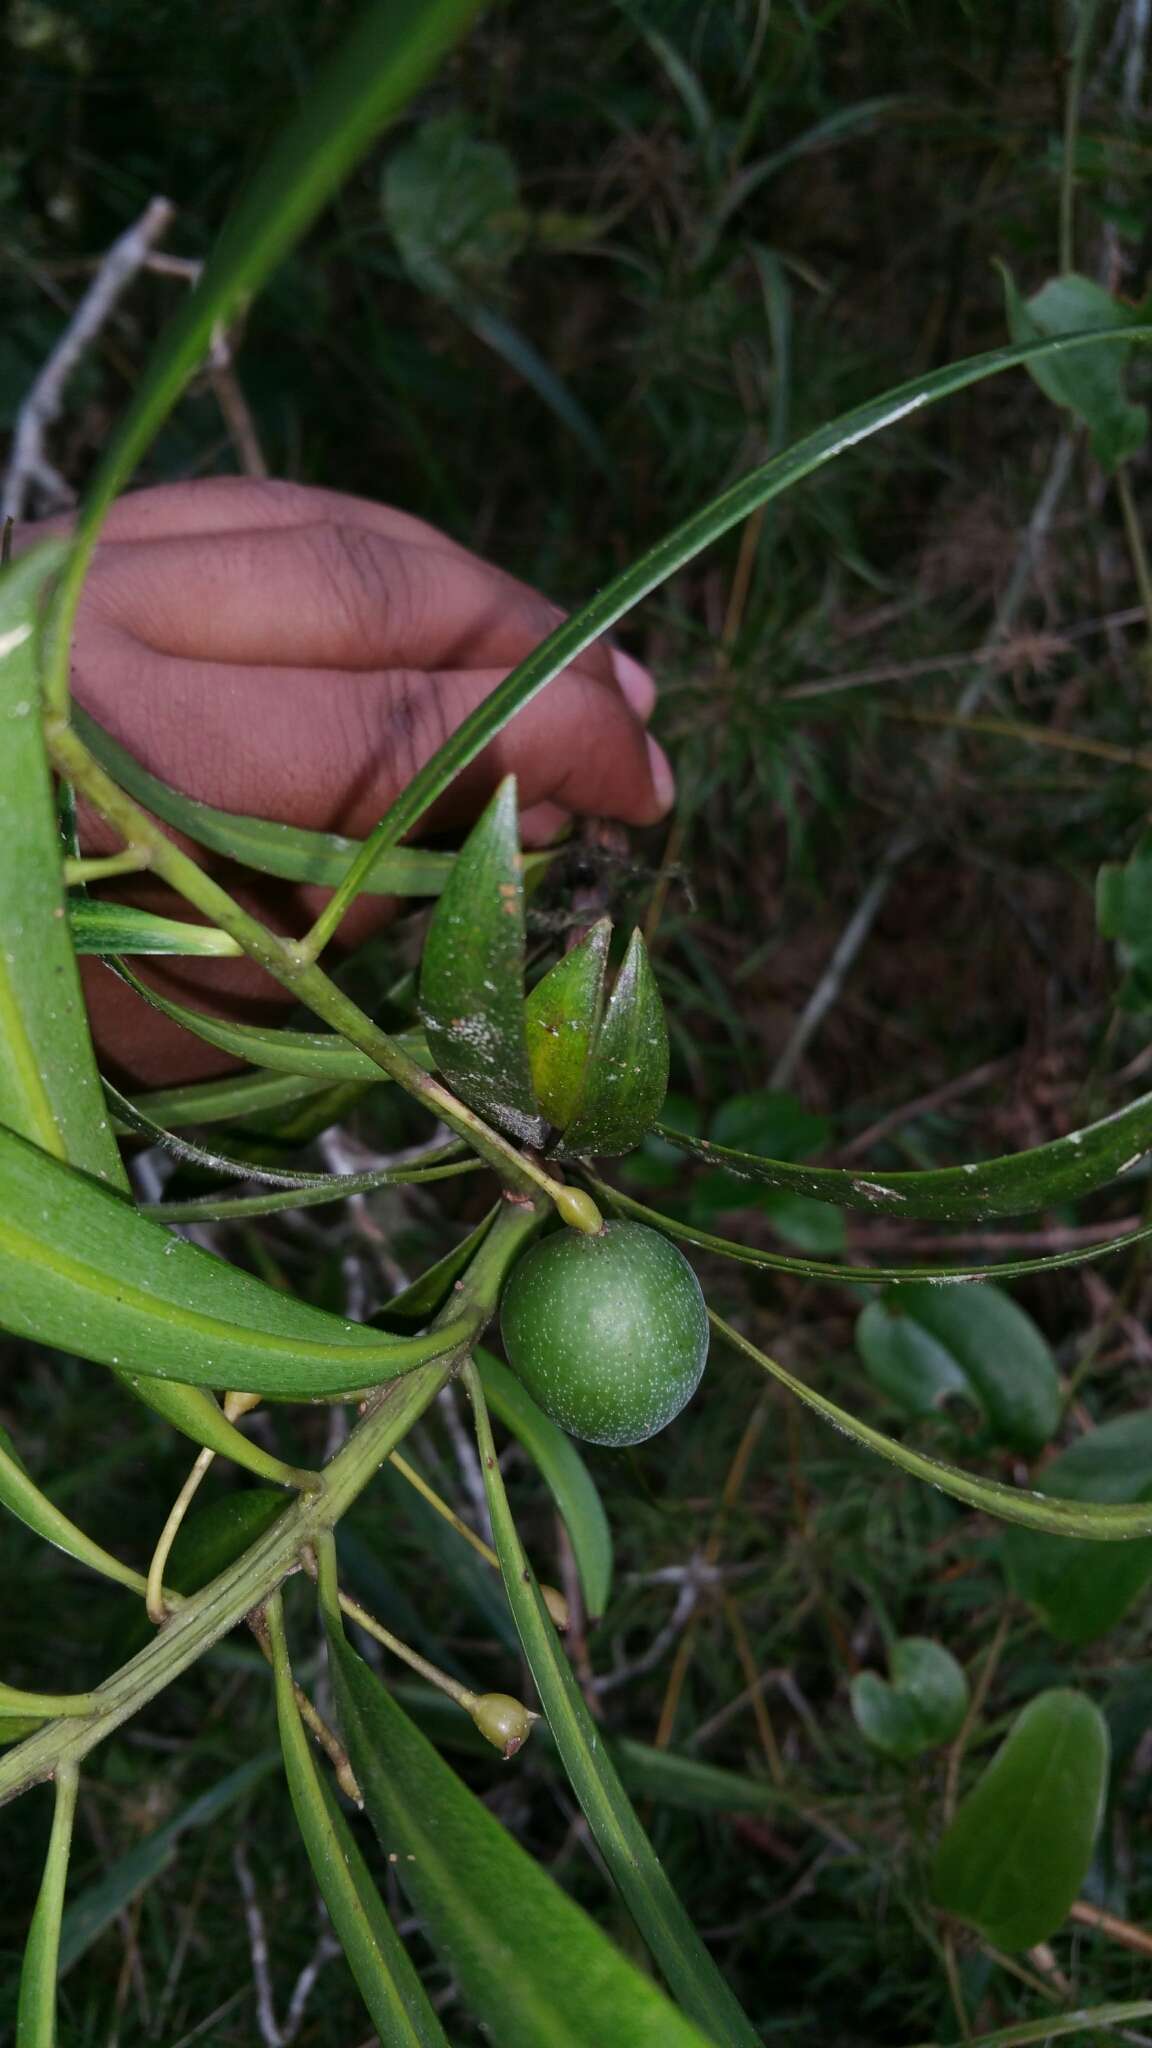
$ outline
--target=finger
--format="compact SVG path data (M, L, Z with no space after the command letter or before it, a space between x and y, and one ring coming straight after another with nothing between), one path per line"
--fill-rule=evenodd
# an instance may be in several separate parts
M657 691L655 682L649 671L622 649L612 648L612 662L616 679L632 710L644 723L648 722L655 707Z
M81 617L125 627L162 653L221 662L366 670L385 667L449 668L515 666L554 629L563 615L543 598L497 570L437 547L413 545L360 529L325 523L282 531L267 529L110 545L101 551ZM611 654L602 643L585 650L574 664L604 682L617 680Z
M152 486L123 494L110 509L102 531L104 540L141 542L243 530L286 529L325 522L365 529L391 539L435 546L477 562L481 560L458 541L423 520L402 510L342 492L285 481L222 476ZM45 526L71 523L67 517L62 521L44 522Z
M349 672L219 664L161 656L125 635L106 633L96 661L92 634L78 647L74 671L76 697L152 770L200 801L314 828L364 835L446 737L503 679L503 670ZM633 824L653 823L672 803L673 785L666 761L616 689L569 670L542 691L458 778L427 820L432 827L473 815L502 774L517 773L523 808L548 800L573 811L608 815Z

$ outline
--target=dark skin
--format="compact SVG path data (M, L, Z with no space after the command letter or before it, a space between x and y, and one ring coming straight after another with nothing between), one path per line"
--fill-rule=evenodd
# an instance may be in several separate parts
M121 498L108 518L85 589L73 648L72 685L76 699L153 772L193 797L225 809L363 837L450 731L550 632L563 615L545 599L417 519L369 501L295 485L228 478L153 488ZM467 825L505 774L517 774L525 844L545 845L575 817L597 814L639 827L656 822L670 808L674 786L665 756L644 730L656 693L646 670L601 642L586 651L486 748L426 816L425 831ZM81 966L99 1053L120 1083L150 1087L225 1073L231 1063L168 1022L93 960ZM148 979L175 998L252 1021L277 1022L288 999L249 961L148 962ZM326 898L319 889L244 877L224 860L203 861L243 903L281 932L302 934ZM339 947L358 945L395 915L395 902L363 896L340 926ZM184 917L195 915L145 874L118 887L121 899ZM86 854L117 852L122 842L97 816L81 811L81 845Z

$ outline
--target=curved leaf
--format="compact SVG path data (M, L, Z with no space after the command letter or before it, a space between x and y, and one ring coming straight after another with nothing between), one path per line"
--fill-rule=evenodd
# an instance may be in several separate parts
M920 1283L1005 1279L1090 1262L1125 1248L1152 1235L1152 1224L1100 1240L1100 1244L1076 1247L1031 1259L996 1261L978 1265L948 1264L936 1266L925 1264L910 1267L879 1265L864 1267L754 1249L703 1230L693 1224L652 1209L606 1184L585 1168L586 1178L606 1207L646 1222L665 1234L755 1268L854 1284L885 1284L902 1288Z
M362 1326L316 1310L172 1235L95 1182L0 1129L0 1325L16 1333L97 1360L131 1374L299 1399L347 1393L390 1379L452 1349L453 1329L411 1338L372 1336Z
M852 1712L860 1732L873 1747L894 1758L907 1759L953 1739L962 1726L970 1692L963 1669L944 1646L928 1638L910 1637L894 1641L889 1651L890 1681L885 1681L873 1672L861 1672L853 1679L850 1692Z
M54 1814L42 1881L26 1947L21 1973L14 2048L56 2048L56 1990L61 1922L79 1781L76 1765L62 1765L56 1774Z
M437 1952L445 1959L467 2002L501 2048L617 2048L707 2048L707 2038L671 2006L653 1982L639 1973L458 1779L347 1643L336 1617L328 1613L328 1632L334 1686L343 1733L374 1827Z
M255 1066L326 1081L389 1081L378 1065L357 1047L331 1033L291 1030L283 1027L267 1028L212 1017L163 996L121 965L115 970L144 1000L200 1039ZM393 1041L411 1058L430 1071L433 1063L423 1032L416 1030L393 1034Z
M388 2048L448 2048L447 2039L385 1908L335 1798L317 1768L298 1712L284 1634L280 1600L278 1595L265 1606L274 1663L276 1709L285 1770L294 1812L316 1881L374 2027Z
M270 1072L256 1072L147 1092L133 1098L133 1107L157 1128L228 1122L282 1112L293 1105L321 1099L332 1093L331 1083L314 1078ZM387 1076L378 1071L379 1082L387 1085Z
M289 826L279 822L227 812L188 797L150 773L79 705L72 708L71 721L91 752L122 789L163 822L179 830L205 848L228 857L257 872L300 883L330 886L338 881L361 844L345 836ZM429 897L439 895L452 869L455 856L413 848L393 848L380 859L365 885L367 893L407 897Z
M1101 347L1103 336L1097 333L999 349L919 376L825 425L745 476L664 537L554 631L455 730L394 801L349 868L324 916L330 931L384 851L400 842L453 780L559 672L652 591L748 515L860 443L920 409L1012 367L1052 360L1087 346ZM1108 345L1152 341L1152 325L1117 329Z
M768 1372L817 1413L850 1438L912 1475L937 1487L954 1498L1002 1520L1062 1536L1082 1536L1097 1541L1120 1542L1152 1534L1152 1505L1094 1505L1028 1492L970 1474L894 1440L854 1416L795 1377L710 1309L708 1318L718 1333L732 1346Z
M890 1298L869 1303L856 1324L856 1345L872 1380L908 1413L923 1416L955 1393L974 1400L996 1440L1030 1455L1040 1451L1055 1433L1061 1414L1060 1383L1050 1349L1035 1323L1011 1298L995 1287L977 1284L961 1288L924 1286L899 1288Z
M328 1204L392 1186L417 1185L465 1175L481 1170L481 1162L470 1159L451 1159L444 1163L421 1166L381 1168L353 1174L333 1175L290 1188L246 1196L208 1195L182 1201L166 1201L139 1204L140 1214L171 1224L214 1220L227 1221ZM456 1152L457 1146L444 1146L440 1151Z
M492 1439L481 1383L474 1367L465 1369L473 1400L486 1493L506 1593L547 1720L566 1771L605 1862L653 1956L677 1999L722 2048L755 2048L756 2035L695 1932L629 1802L561 1648L512 1518Z
M1010 1587L1039 1613L1046 1627L1059 1639L1079 1646L1105 1633L1116 1624L1152 1579L1152 1538L1127 1544L1121 1552L1102 1552L1093 1542L1062 1542L1035 1532L1017 1529L1005 1532L1000 1555ZM1143 1411L1112 1419L1078 1440L1041 1473L1044 1493L1096 1502L1146 1502L1152 1499L1152 1414Z
M666 1097L670 1049L663 1005L640 929L634 930L588 1064L583 1094L575 1120L565 1131L558 1153L562 1158L630 1151L653 1125Z
M789 1189L854 1210L918 1220L979 1221L1018 1215L1090 1194L1138 1163L1152 1144L1152 1094L1148 1094L1086 1128L1036 1148L986 1161L917 1172L873 1173L800 1165L720 1146L661 1125L658 1133L670 1144L732 1172L777 1188Z
M588 1616L598 1621L605 1614L610 1596L613 1558L611 1531L597 1490L574 1443L538 1407L516 1376L487 1352L478 1349L475 1357L489 1404L507 1428L517 1437L543 1476L569 1533Z
M420 1007L430 1049L442 1074L464 1100L520 1142L540 1146L547 1130L533 1091L524 1020L524 906L515 778L507 777L467 838L429 925L421 964Z
M1087 1696L1067 1688L1042 1692L1020 1713L995 1757L963 1801L937 1848L931 1886L937 1905L974 1926L991 1944L1011 1952L1031 1947L1049 1938L1061 1926L1087 1875L1102 1814L1108 1779L1109 1741L1105 1720Z
M126 1566L89 1537L65 1514L52 1503L31 1478L4 1432L0 1432L0 1504L36 1534L82 1563L143 1597L147 1584L143 1576Z

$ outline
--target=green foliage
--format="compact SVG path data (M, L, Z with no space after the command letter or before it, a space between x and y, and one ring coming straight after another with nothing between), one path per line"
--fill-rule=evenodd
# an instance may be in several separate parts
M890 1646L888 1682L872 1672L860 1672L852 1681L851 1702L854 1719L865 1741L883 1753L903 1761L953 1739L961 1729L968 1703L968 1685L963 1671L946 1647L930 1639L910 1637L897 1640Z
M1125 1009L1139 1013L1152 1007L1152 834L1143 835L1126 862L1104 863L1098 871L1096 886L1097 923L1101 936L1116 944L1118 962L1124 976L1117 999Z
M1108 1783L1109 1745L1107 1727L1097 1708L1082 1693L1056 1688L1038 1695L1019 1714L1000 1749L963 1801L938 1846L933 1869L933 1890L937 1904L976 1927L988 1941L1009 1951L1028 1948L1049 1938L1060 1926L1087 1873L1100 1823Z
M1150 1703L1135 1629L1108 1642L1148 1581L1151 1482L1136 1374L1148 1272L1129 1193L1152 1135L1135 1011L1144 1001L1143 844L1143 696L1114 619L1129 595L1097 481L1089 517L1035 515L1044 633L1012 607L1006 518L1032 514L1034 419L1023 385L978 387L1016 362L1078 422L1107 474L1143 443L1144 314L1067 267L1066 228L1141 233L1136 127L1106 132L1110 45L1093 84L1093 133L1075 132L1093 13L1082 9L1059 155L1018 69L1037 9L995 27L929 5L911 38L900 10L629 9L494 14L398 139L324 204L466 15L465 6L375 9L316 73L348 10L264 9L212 26L181 0L147 31L172 76L124 122L140 54L111 9L13 11L0 184L8 310L0 340L0 416L8 417L53 340L75 253L105 246L147 189L178 194L180 248L206 240L290 76L303 110L251 184L167 347L138 375L154 278L77 373L62 460L72 476L99 459L84 545L163 418L150 475L218 467L209 379L186 388L213 322L230 318L239 391L275 468L395 497L561 594L599 591L475 711L361 843L195 805L64 702L65 631L85 552L71 556L44 661L38 591L57 549L0 581L0 1107L0 1317L20 1334L0 1438L0 1504L8 1513L0 1798L56 1772L58 1806L20 1994L16 1978L48 1822L14 1830L0 2012L24 2041L172 2038L251 2039L245 1921L231 1909L230 1838L245 1830L271 1897L272 1974L309 1947L316 1884L383 2039L907 2040L920 2033L1017 2043L1139 2021L1124 1951L1084 1940L1075 1974L1092 2016L1031 2015L1038 1994L990 1951L1057 1934L1084 1878L1114 1730L1117 1852L1098 1875L1114 1913L1147 1919L1139 1747ZM97 807L124 792L153 854L158 817L213 858L337 892L312 938L318 949L358 892L441 899L422 961L432 1047L411 1011L418 929L298 989L328 1027L275 1029L162 999L167 1018L246 1071L136 1100L100 1088L79 995L77 950L285 951L192 867L181 872L200 923L65 892L51 762ZM747 1376L726 1356L657 1452L583 1459L498 1359L467 1368L481 1464L433 1397L546 1257L587 1264L619 1237L531 1236L590 1187L604 1207L657 1227L663 1309L690 1243L728 1346L777 1383L749 1412ZM566 663L643 599L682 785L674 825L619 859L587 846L523 858L507 789L461 855L397 843ZM341 1574L424 1678L412 1714L463 1762L452 1773L344 1642L326 1586L338 1691L387 1864L308 1748L277 1589L305 1693L318 1674L302 1575L340 1522ZM1037 1693L940 1843L935 1896L975 1931L944 2003L922 1850L952 1798L938 1754L967 1712L962 1664L981 1671L982 1743L1007 1702ZM163 1575L173 1609L158 1634L139 1606L144 1566L187 1470L161 1420L280 1487L218 1490L179 1527ZM521 1644L544 1715L520 1758L499 1766L462 1705L511 1686ZM1047 270L1049 163L1059 164L1063 272L1025 303L1006 279L1015 349L970 356L1002 318L983 262L992 235L1021 276ZM627 1393L633 1283L604 1336L605 1289L570 1308L561 1336ZM898 818L918 864L854 965L841 942L897 873L882 837ZM317 2044L355 2039L365 2023L333 1970L310 2014ZM306 1148L339 1118L370 1147L364 1172L321 1173ZM1096 870L1100 926L1127 974L1117 1016L1083 914ZM956 697L925 665L984 636L995 644ZM563 1645L537 1590L529 1550L578 1598ZM256 1385L280 1404L241 1433L214 1398ZM71 1906L62 1902L77 1762L88 1759L83 1821ZM573 1188L495 1135L510 1129L575 1162ZM998 1560L1051 1639L1004 1597L983 1518L1013 1521ZM1029 1229L924 1238L899 1226L1014 1217ZM1093 1704L1063 1689L1073 1649L1093 1640ZM1046 1277L1107 1254L1114 1294ZM996 1453L1031 1454L1111 1413L1035 1475ZM250 310L248 297L311 220L318 232ZM864 1764L860 1738L919 1767L899 1781ZM609 930L641 921L618 976L609 995ZM973 684L1008 697L1018 718L973 718ZM925 1281L1027 1277L1026 1310L996 1289ZM624 1958L641 1937L680 2009ZM894 1283L859 1321L863 1379L848 1334L864 1287ZM1108 661L1091 654L1084 591L1108 621ZM498 1557L468 1527L482 1476ZM113 1133L149 1147L132 1194ZM119 437L106 431L127 371L140 391ZM83 1601L43 1544L98 1575ZM626 1196L582 1163L620 1151ZM975 1409L980 1432L957 1448L951 1396ZM431 1500L382 1459L414 1429L409 1468ZM365 1394L356 1428L311 1403ZM907 1441L874 1425L888 1400L914 1425ZM247 1615L276 1663L274 1692L242 1625ZM212 1224L214 1254L161 1226ZM485 1402L516 1441L497 1458ZM601 1861L582 1859L575 1795ZM939 749L914 729L957 719ZM225 1123L212 1147L175 1131ZM590 459L614 491L589 503Z
M1005 1533L1001 1557L1010 1588L1037 1610L1046 1627L1060 1640L1076 1645L1091 1641L1115 1627L1152 1578L1152 1542L1136 1540L1104 1559L1093 1543L1059 1542L1019 1528ZM1140 1412L1113 1418L1079 1439L1043 1470L1044 1492L1087 1501L1141 1501L1152 1498L1152 1415Z
M872 1380L906 1415L926 1415L958 1395L976 1407L994 1440L1030 1454L1041 1450L1055 1432L1061 1408L1059 1380L1049 1347L1033 1321L1002 1290L989 1286L954 1287L903 1287L868 1305L857 1323L856 1345Z

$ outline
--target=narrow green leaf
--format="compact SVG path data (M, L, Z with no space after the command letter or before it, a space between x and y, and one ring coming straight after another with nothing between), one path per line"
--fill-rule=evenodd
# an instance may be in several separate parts
M265 1751L228 1774L146 1837L105 1870L96 1881L77 1894L64 1913L61 1928L58 1971L62 1978L140 1893L175 1862L183 1835L210 1824L259 1784L279 1760L275 1751Z
M5 849L0 865L0 1121L49 1152L117 1185L127 1185L106 1115L65 910L61 846L52 783L42 736L36 659L38 607L48 579L60 569L65 551L60 543L48 543L0 573L0 841Z
M1086 1128L1030 1150L987 1161L917 1172L875 1173L802 1165L719 1146L664 1126L657 1127L666 1142L735 1174L804 1193L848 1209L915 1220L976 1221L1020 1215L1040 1208L1069 1202L1102 1187L1138 1163L1152 1144L1152 1093Z
M447 2039L374 1885L371 1876L333 1794L318 1772L298 1711L284 1633L279 1594L265 1606L274 1660L276 1707L285 1772L295 1815L321 1895L373 2024L386 2048L448 2048Z
M0 1124L52 1155L125 1192L127 1180L108 1118L96 1064L66 915L60 838L40 716L41 694L35 665L37 604L46 575L61 562L58 546L35 551L0 577L0 828L6 854L0 864ZM290 1484L296 1475L237 1431L205 1388L155 1386L138 1395L171 1425L265 1476ZM56 1229L67 1237L67 1215L57 1214Z
M66 1515L54 1505L35 1483L5 1437L0 1443L0 1504L41 1538L102 1575L143 1596L147 1587L143 1576L129 1568L91 1539Z
M533 1091L524 1022L524 906L515 779L507 777L467 839L430 922L421 964L420 1007L430 1049L443 1076L465 1101L520 1142L540 1146L547 1130Z
M74 705L70 719L88 748L119 786L156 817L187 835L202 847L224 855L257 872L301 883L330 886L339 880L361 843L346 837L222 811L180 793L147 771L82 708ZM403 897L434 897L441 892L454 864L454 855L404 847L391 849L378 861L365 885L367 893Z
M24 1955L16 2021L15 2048L56 2048L56 1995L60 1931L79 1780L76 1765L61 1765L56 1774L54 1816L41 1886Z
M610 1599L613 1558L611 1530L597 1490L573 1441L542 1412L515 1375L489 1353L480 1349L475 1355L488 1403L504 1425L517 1437L541 1473L568 1530L588 1616L598 1621L605 1614Z
M669 1045L663 1004L640 929L634 930L588 1064L584 1090L576 1118L566 1130L558 1154L565 1157L626 1152L634 1148L656 1121L668 1090Z
M329 1643L340 1722L374 1828L436 1951L445 1959L468 2005L502 2048L639 2048L703 2048L709 2039L672 2008L652 1982L637 1971L460 1781L347 1644L339 1624L328 1614Z
M1114 1627L1152 1579L1152 1539L1130 1543L1117 1553L1089 1542L1061 1541L1033 1532L1019 1529L1006 1531L1000 1556L1011 1589L1037 1610L1049 1631L1063 1641L1081 1646ZM1114 1418L1076 1441L1040 1474L1045 1494L1097 1502L1146 1502L1152 1499L1152 1414L1143 1411Z
M333 1175L291 1188L247 1196L208 1195L181 1201L166 1201L139 1204L140 1213L166 1224L206 1221L231 1221L328 1204L388 1187L426 1184L483 1170L479 1161L454 1159L442 1164L369 1170L359 1174ZM455 1145L439 1149L455 1152Z
M126 1200L0 1129L0 1324L12 1332L116 1367L131 1376L250 1391L293 1400L348 1393L392 1378L452 1349L453 1329L418 1337L373 1336L359 1325L317 1310L206 1253L139 1214ZM150 1396L152 1384L141 1384L141 1395Z
M972 1925L994 1946L1012 1952L1044 1942L1060 1928L1087 1875L1102 1814L1108 1781L1109 1737L1102 1714L1084 1694L1066 1688L1038 1694L1018 1716L997 1754L964 1800L939 1844L933 1866L932 1891L937 1905Z
M1035 1323L1011 1298L993 1286L976 1284L963 1287L935 1286L904 1287L866 1307L856 1325L856 1346L873 1381L910 1415L925 1415L956 1393L974 1402L995 1440L1030 1455L1042 1449L1055 1433L1061 1413L1060 1383L1050 1349Z
M73 944L77 953L105 957L121 954L235 957L243 953L239 943L226 933L209 926L170 919L130 906L74 894L68 897L68 917Z
M898 1759L907 1759L952 1740L959 1731L967 1709L969 1693L964 1671L946 1647L928 1638L908 1637L892 1643L889 1654L890 1678L887 1682L871 1671L857 1674L851 1685L852 1712L860 1732L871 1746Z
M1152 1502L1145 1505L1099 1505L1047 1497L976 1476L904 1445L866 1424L791 1374L710 1309L708 1318L718 1333L732 1346L765 1370L806 1404L844 1434L906 1472L937 1487L954 1498L1002 1520L1062 1536L1082 1536L1097 1541L1119 1542L1152 1534Z
M1034 2043L1046 2048L1049 2042L1078 2035L1083 2040L1101 2032L1115 2030L1152 2016L1152 2001L1145 2000L1079 2008L1070 2014L1058 2015L1047 2013L1040 2019L1020 2022L994 2032L970 2038L965 2048L1031 2048ZM944 2048L939 2042L917 2044L917 2048Z
M401 1332L425 1325L445 1304L458 1278L466 1270L494 1222L498 1210L495 1206L454 1248L389 1301L368 1320L371 1328Z
M378 1064L355 1046L331 1033L260 1027L211 1016L166 998L121 965L117 969L122 979L155 1008L203 1041L258 1067L328 1081L359 1080L388 1083ZM423 1031L413 1030L394 1034L394 1042L429 1072L433 1063Z
M578 946L559 960L536 985L525 1001L524 1021L534 1097L550 1123L562 1131L576 1114L583 1093L589 1057L601 1025L608 951L612 925L606 917L595 924Z
M148 1092L133 1098L133 1107L159 1128L230 1122L278 1114L296 1104L322 1100L333 1092L330 1082L312 1077L267 1071L240 1075ZM387 1077L378 1069L378 1082L388 1086Z
M281 1190L317 1190L351 1177L277 1170L264 1163L242 1158L230 1152L216 1152L180 1137L158 1124L105 1080L105 1093L119 1126L166 1150L183 1163L204 1167L219 1174L242 1180L253 1180Z
M755 1249L705 1231L692 1223L652 1209L603 1182L585 1167L586 1177L603 1204L620 1213L648 1223L666 1234L738 1262L765 1270L789 1272L799 1276L855 1284L887 1284L900 1289L925 1283L1006 1279L1094 1261L1152 1236L1152 1225L1104 1238L1096 1245L1082 1246L1028 1260L995 1261L978 1265L948 1264L920 1264L911 1267L880 1265L864 1267Z
M752 512L867 439L933 403L1010 368L1067 355L1088 344L1099 347L1103 338L1095 334L1011 347L976 356L916 378L828 423L742 478L657 543L544 640L450 736L397 797L348 870L326 915L338 920L385 849L399 844L448 785L554 677L648 594ZM1152 325L1116 330L1108 344L1152 341Z
M757 2037L692 1926L634 1812L572 1674L522 1546L510 1509L496 1456L479 1376L474 1367L465 1369L474 1405L487 1499L507 1596L557 1749L608 1870L675 1997L685 2009L723 2048L752 2048Z

